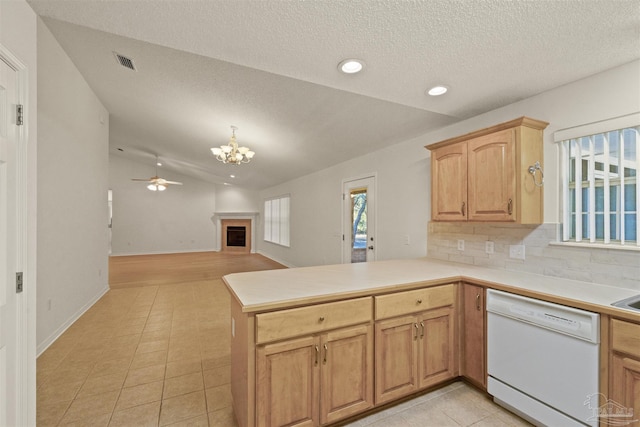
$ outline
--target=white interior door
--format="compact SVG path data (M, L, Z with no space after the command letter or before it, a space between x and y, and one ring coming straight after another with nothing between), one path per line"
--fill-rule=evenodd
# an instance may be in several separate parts
M18 342L18 316L16 288L18 241L17 219L18 211L17 195L16 148L17 143L16 108L18 96L17 73L0 58L0 426L17 425L20 416L18 412L20 383L18 364L19 351Z
M343 263L367 262L375 260L376 249L375 206L375 175L343 182Z

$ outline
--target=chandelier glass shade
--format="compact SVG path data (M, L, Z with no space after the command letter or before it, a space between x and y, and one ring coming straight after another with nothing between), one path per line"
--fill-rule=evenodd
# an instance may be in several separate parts
M232 135L228 144L217 147L211 148L212 154L220 161L224 163L234 164L238 165L242 163L249 163L254 156L256 154L247 147L239 147L236 141L235 131L237 130L237 127L231 125Z

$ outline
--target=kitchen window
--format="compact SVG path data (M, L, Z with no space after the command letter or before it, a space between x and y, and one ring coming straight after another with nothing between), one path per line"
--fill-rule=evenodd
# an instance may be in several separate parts
M288 247L290 246L290 195L265 200L264 208L264 240L273 243Z
M556 132L555 136L561 147L561 160L563 215L562 240L566 242L607 245L607 247L640 247L640 177L637 172L640 161L640 113Z

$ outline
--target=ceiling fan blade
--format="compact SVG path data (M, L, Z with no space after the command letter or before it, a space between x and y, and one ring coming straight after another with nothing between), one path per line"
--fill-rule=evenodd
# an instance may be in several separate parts
M148 178L146 179L130 179L133 181L137 181L152 182L153 180Z
M184 185L180 182L170 181L164 181L165 184L182 185Z

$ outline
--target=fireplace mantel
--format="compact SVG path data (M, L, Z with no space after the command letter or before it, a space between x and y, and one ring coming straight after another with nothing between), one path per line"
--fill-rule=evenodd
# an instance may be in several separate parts
M214 212L212 219L214 221L216 228L216 250L220 251L222 247L222 227L221 220L226 219L246 219L251 220L251 242L253 242L251 246L251 253L256 253L256 236L257 220L259 216L259 212Z

